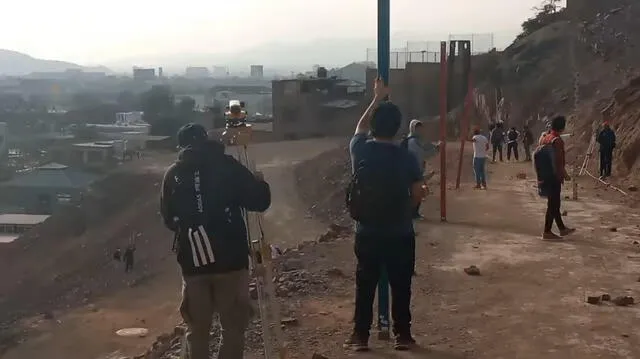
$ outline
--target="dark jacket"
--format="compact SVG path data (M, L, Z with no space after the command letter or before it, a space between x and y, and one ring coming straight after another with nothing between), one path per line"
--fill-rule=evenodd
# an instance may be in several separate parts
M264 181L259 179L233 157L225 154L223 145L215 142L210 142L199 148L188 147L180 152L177 162L170 166L163 179L161 195L161 212L165 225L176 234L176 252L183 274L187 276L191 275L228 272L248 268L249 250L246 227L243 215L243 210L262 212L269 208L271 201L270 186ZM215 262L197 266L195 255L188 233L195 226L204 228L214 254ZM201 179L199 187L201 196L197 196L194 191L180 192L180 181L193 179L194 170L198 172ZM183 210L195 207L196 200L201 200L202 212Z
M605 128L601 130L597 137L597 141L600 145L600 151L611 151L615 148L616 144L616 137L614 131L610 128Z

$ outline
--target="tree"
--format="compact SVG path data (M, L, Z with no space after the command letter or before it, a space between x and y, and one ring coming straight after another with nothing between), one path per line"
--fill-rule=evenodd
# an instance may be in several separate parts
M72 105L74 109L84 109L89 108L96 107L103 104L102 98L99 94L86 92L78 92L73 95L72 100Z
M544 0L539 7L533 7L537 12L535 16L524 21L521 26L522 28L522 32L516 39L516 41L523 38L544 27L551 24L564 19L564 10L560 4L561 0Z
M167 86L156 85L142 94L140 99L141 107L145 114L145 116L156 117L162 115L169 115L173 113L174 109L174 97L169 87Z
M119 93L116 101L118 105L121 110L126 112L139 110L141 106L141 98L137 96L132 91L126 90Z

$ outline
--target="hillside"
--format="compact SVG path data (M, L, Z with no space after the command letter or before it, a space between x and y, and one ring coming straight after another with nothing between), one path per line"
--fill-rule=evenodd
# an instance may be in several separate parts
M91 68L68 62L53 60L38 59L23 53L4 49L0 49L0 75L18 76L25 75L35 72L62 72L69 69L80 69L88 71L99 71L110 72L107 68L103 67Z
M515 42L499 55L489 72L478 73L477 78L482 78L477 87L490 96L496 87L500 88L510 109L510 123L518 127L529 121L537 132L544 125L531 120L556 113L563 113L570 116L569 130L574 136L568 144L570 161L581 165L592 137L605 119L610 121L619 136L618 146L614 154L616 171L614 182L629 185L640 179L640 164L637 160L640 154L636 120L640 111L635 104L639 92L637 64L640 59L640 52L632 45L640 36L640 27L634 19L640 15L640 5L626 0L611 0L606 10L584 11L582 17L577 21L568 13L562 16L561 20L546 26ZM574 84L576 70L579 74L579 83L576 91ZM598 164L593 159L589 166L594 172ZM576 94L578 107L574 108Z

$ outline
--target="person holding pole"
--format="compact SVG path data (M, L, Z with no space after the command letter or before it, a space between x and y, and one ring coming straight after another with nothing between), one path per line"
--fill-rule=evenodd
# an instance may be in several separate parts
M357 351L366 351L373 318L373 304L377 287L382 275L386 274L391 289L393 328L396 350L407 350L415 342L410 331L411 319L410 308L412 279L415 267L415 235L412 218L413 211L423 196L423 177L417 162L410 153L396 144L393 140L403 122L400 110L395 104L385 100L389 90L379 78L375 84L373 100L357 124L350 146L353 175L347 191L347 207L356 224L354 252L357 260L354 329L344 346Z

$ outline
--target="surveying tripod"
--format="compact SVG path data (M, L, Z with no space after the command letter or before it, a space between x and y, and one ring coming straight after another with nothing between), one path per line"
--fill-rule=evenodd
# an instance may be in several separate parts
M247 239L250 251L250 270L257 294L257 299L264 345L264 358L269 359L273 358L284 359L288 358L286 345L281 325L280 310L273 281L273 266L271 246L264 236L263 225L263 217L261 213L243 210L243 216L245 221L247 233ZM252 139L252 126L243 119L242 121L228 121L225 130L222 135L222 139L231 153L238 161L252 172L256 172L255 162L251 160L248 149Z

